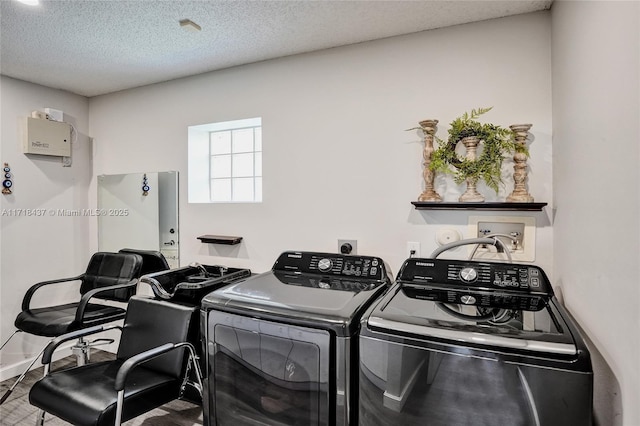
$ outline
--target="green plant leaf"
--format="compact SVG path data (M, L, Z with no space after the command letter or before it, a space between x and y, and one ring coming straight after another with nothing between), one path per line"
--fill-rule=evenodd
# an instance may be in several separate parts
M481 107L465 113L451 121L447 140L445 141L437 137L438 147L433 153L430 168L435 171L452 174L455 182L459 184L468 179L482 180L497 193L502 182L501 174L503 161L507 154L520 150L528 155L527 147L516 145L514 132L509 129L490 123L483 124L477 121L478 117L491 111L493 107ZM477 136L483 146L482 154L474 161L459 157L455 151L458 144L463 138L470 136Z

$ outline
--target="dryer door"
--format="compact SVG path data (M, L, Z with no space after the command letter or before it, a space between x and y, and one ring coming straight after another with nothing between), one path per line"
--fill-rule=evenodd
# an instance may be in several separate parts
M258 424L281 425L329 425L329 365L330 335L327 331L295 326L210 310L208 322L208 335L210 340L207 345L210 373L208 381L210 411L208 420L210 425L253 425Z

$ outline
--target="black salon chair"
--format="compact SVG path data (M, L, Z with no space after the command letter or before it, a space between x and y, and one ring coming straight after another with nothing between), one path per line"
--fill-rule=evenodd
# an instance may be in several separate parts
M135 296L130 299L123 327L112 325L98 326L70 333L54 339L45 349L42 360L45 365L45 376L32 386L29 395L29 403L41 409L36 424L42 426L46 412L77 426L119 425L124 422L180 397L186 376L192 367L202 389L202 375L194 348L187 340L194 327L198 326L193 314L198 308L140 296ZM63 342L118 327L122 332L119 348L115 360L92 363L64 370L50 371L50 364L54 350Z
M99 302L106 301L127 302L131 296L135 294L143 259L139 254L99 252L92 255L85 273L75 277L52 280L38 283L29 288L23 299L21 312L17 317L14 324L17 329L2 346L3 348L15 333L22 332L47 337L55 337L69 332L115 321L124 318L127 306L116 306ZM80 280L80 301L59 305L34 308L30 305L35 293L44 286L69 284ZM80 338L73 350L78 359L78 365L87 362L91 344ZM0 399L0 404L3 403L35 362L40 357L41 351L14 384Z
M158 251L127 248L120 249L118 253L126 253L137 254L142 257L143 262L141 267L140 276L146 275L151 273L169 270L170 267L166 259L162 253Z

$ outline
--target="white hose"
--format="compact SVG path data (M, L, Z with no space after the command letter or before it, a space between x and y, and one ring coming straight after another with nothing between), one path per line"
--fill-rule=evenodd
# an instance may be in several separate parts
M465 245L478 244L485 244L496 245L496 239L490 238L473 238L471 239L466 239L457 241L443 245L438 248L431 253L430 257L435 258L443 252L447 251L454 248Z
M486 235L486 238L490 238L495 239L497 243L501 246L508 259L509 263L512 263L512 257L510 251L502 241L497 237L505 237L510 239L515 242L517 242L517 239L515 237L505 234L494 233L496 234L492 234ZM473 250L468 259L472 259L475 255L480 244L478 244Z

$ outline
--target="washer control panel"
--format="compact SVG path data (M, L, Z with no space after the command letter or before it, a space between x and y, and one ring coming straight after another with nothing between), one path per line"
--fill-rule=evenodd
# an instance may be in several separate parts
M281 271L344 277L380 280L389 280L384 262L380 258L371 256L355 256L329 253L307 252L284 252L280 256L272 268L273 271Z
M397 281L417 284L426 283L455 287L465 287L488 288L512 290L520 292L553 294L552 288L543 270L535 265L513 264L473 261L455 260L410 258L405 261L398 275Z
M402 290L407 297L423 300L428 300L442 303L481 306L489 308L496 308L531 311L538 311L544 308L546 305L547 296L542 295L506 294L505 292L485 291L474 291L472 295L466 290L457 290L437 288L417 285L403 286Z

